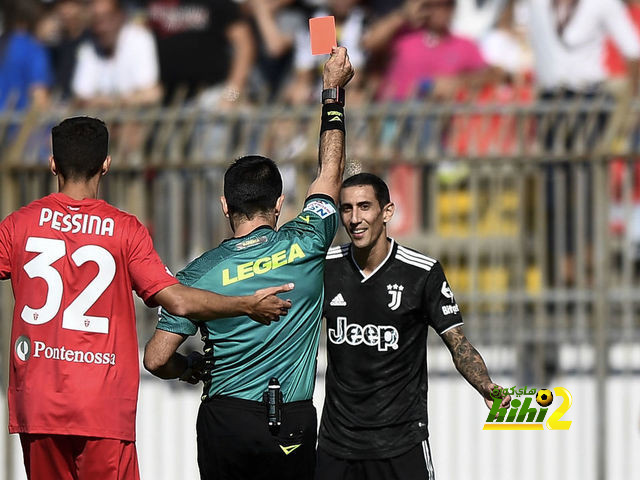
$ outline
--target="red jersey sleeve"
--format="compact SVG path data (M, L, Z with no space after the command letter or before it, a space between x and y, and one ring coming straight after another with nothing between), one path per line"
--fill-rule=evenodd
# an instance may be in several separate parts
M166 287L179 283L163 263L153 246L153 243L148 231L139 221L135 220L129 233L129 253L128 264L133 288L136 292L145 302L149 306L158 306L151 299L151 297Z
M8 217L0 223L0 279L7 279L11 277L12 238L13 226L12 217Z

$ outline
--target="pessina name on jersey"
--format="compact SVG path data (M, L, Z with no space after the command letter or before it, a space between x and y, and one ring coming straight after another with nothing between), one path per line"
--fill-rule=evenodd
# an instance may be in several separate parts
M78 213L74 214L70 214L52 210L48 208L42 208L40 213L39 226L43 226L48 225L52 229L65 233L77 234L77 233L113 236L115 223L113 219L108 217L103 218L99 216Z

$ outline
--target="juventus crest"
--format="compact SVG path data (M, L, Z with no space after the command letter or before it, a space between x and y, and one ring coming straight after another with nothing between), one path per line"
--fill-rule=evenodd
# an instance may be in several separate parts
M393 312L398 309L401 303L402 296L402 292L404 289L404 285L392 284L394 285L389 284L387 287L388 292L391 297L391 300L388 306Z

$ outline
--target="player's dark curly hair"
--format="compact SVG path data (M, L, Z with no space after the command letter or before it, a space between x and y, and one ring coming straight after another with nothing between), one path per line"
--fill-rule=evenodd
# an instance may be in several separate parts
M102 165L108 154L108 132L105 124L101 120L90 117L73 117L64 120L52 129L52 148L54 160L59 174L66 179L78 181L90 179L101 171Z
M376 198L381 208L383 208L390 203L390 195L388 187L384 181L379 177L370 173L360 173L350 177L343 181L342 188L358 186L365 186L369 185L373 188Z
M249 155L236 159L227 170L224 177L224 194L230 215L241 215L251 220L257 215L269 212L275 208L277 200L282 193L282 179L277 166L271 159L257 155Z

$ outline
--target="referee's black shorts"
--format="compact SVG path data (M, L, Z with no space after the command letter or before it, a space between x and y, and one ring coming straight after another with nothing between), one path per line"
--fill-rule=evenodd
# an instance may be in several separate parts
M317 421L316 412L311 400L283 404L282 424L276 432L270 431L267 421L267 410L263 403L228 397L215 397L202 403L199 410L197 421L198 464L202 480L313 480L316 456Z
M402 454L395 457L369 460L358 460L338 458L318 447L317 461L316 480L436 480L433 468L428 440L424 441Z

